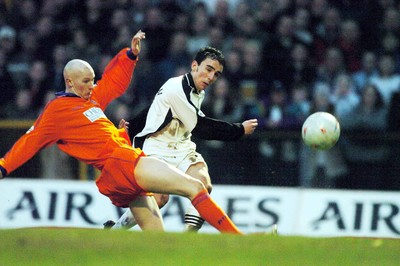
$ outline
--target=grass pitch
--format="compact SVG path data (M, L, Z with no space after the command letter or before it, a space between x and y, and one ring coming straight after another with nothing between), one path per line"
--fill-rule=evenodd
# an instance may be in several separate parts
M162 233L150 232L103 230L96 229L54 228L31 228L23 229L0 230L0 266L17 265L247 265L376 265L400 265L400 239L342 238L315 238L261 235L250 235L242 236L219 234Z

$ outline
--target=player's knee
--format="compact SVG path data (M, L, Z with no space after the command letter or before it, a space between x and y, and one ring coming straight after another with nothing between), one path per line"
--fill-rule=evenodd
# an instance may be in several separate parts
M191 188L193 195L191 196L194 196L201 192L201 191L205 191L203 190L207 189L205 185L199 180L197 179L193 179L192 188Z
M212 185L210 181L210 178L208 178L204 176L201 176L196 178L202 182L209 193L212 191Z
M194 178L191 178L187 179L188 182L181 183L178 190L180 191L176 194L189 198L191 200L201 192L205 190L206 190L206 188L204 184L198 179Z
M205 187L210 194L212 190L212 185L209 183L205 185Z

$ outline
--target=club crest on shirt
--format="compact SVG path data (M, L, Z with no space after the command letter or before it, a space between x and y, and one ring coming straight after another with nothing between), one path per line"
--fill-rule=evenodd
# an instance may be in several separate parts
M106 118L106 115L104 113L101 108L96 107L92 107L83 113L91 122L93 122L100 118Z

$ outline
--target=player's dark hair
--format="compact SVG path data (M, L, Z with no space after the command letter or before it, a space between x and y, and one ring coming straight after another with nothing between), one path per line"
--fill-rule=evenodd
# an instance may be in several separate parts
M199 64L207 58L209 58L213 60L217 60L224 68L225 64L225 60L224 56L221 51L215 48L207 46L200 49L197 53L194 59L198 64Z

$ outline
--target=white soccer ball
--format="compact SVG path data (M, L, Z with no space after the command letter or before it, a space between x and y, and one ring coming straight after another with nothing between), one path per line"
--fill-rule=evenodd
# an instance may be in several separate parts
M317 112L312 114L307 118L303 124L302 129L302 138L305 144L309 147L315 150L327 150L333 147L337 142L340 136L340 126L338 121L335 116L329 113L325 112Z

